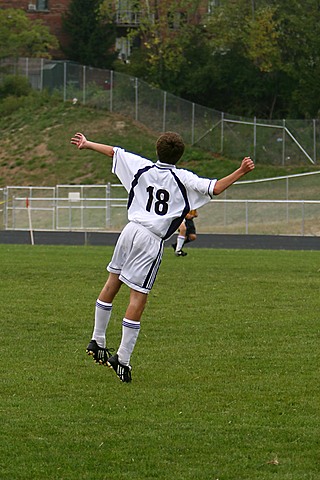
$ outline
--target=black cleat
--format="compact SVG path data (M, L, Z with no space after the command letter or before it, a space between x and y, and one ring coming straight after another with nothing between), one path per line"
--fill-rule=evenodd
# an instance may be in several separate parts
M121 364L118 359L118 355L116 353L116 355L109 357L107 361L107 365L114 370L117 375L121 381L126 383L130 383L132 379L131 377L131 373L132 367L130 366L131 365L127 366Z
M188 254L182 250L178 250L178 251L176 250L177 244L178 243L175 243L171 245L174 250L175 256L185 256Z
M95 362L102 365L107 365L107 361L108 359L111 355L110 351L106 348L99 347L99 346L96 341L97 340L92 339L88 345L86 351L88 355L92 356Z
M187 253L182 250L177 250L179 251L175 251L175 256L178 256L176 257L183 256L181 257L187 256Z

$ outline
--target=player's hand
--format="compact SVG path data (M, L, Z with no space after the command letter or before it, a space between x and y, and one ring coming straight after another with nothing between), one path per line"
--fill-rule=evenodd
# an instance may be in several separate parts
M76 145L78 149L81 149L86 148L87 139L86 138L83 134L78 132L71 139L71 144L72 144Z
M253 170L255 167L254 163L250 157L245 157L242 161L240 168L245 174Z

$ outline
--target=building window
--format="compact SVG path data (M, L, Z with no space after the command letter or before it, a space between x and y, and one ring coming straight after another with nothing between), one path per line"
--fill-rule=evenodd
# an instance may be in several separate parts
M48 4L49 3L48 0L30 0L30 1L28 5L28 11L47 11L49 7Z
M131 47L132 47L130 39L127 38L129 37L121 37L116 39L116 49L118 53L118 58L124 62L122 63L127 63L131 53Z
M218 0L209 0L208 3L208 13L210 14L214 12L214 8L220 5L220 1Z
M140 24L140 20L141 14L139 1L135 0L118 0L116 7L116 23L119 25L132 25L132 26Z
M187 23L187 14L184 12L177 12L173 13L168 11L167 16L167 23L170 29L176 30L180 28L182 24L183 24Z
M37 10L48 10L48 0L37 0Z

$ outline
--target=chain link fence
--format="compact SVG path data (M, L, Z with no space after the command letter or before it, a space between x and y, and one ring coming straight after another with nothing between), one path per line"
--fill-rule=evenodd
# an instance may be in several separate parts
M35 90L45 90L60 95L63 101L73 101L119 113L131 117L157 132L169 130L179 131L187 143L234 158L245 155L251 155L255 162L266 163L277 165L308 164L316 164L320 145L320 127L318 119L308 120L268 120L240 117L221 112L187 101L169 93L153 87L141 80L118 72L79 65L71 62L31 58L5 59L0 62L0 75L15 74L26 76Z
M4 228L8 230L19 230L30 229L30 216L32 223L32 229L45 230L100 230L119 231L127 221L127 213L126 209L127 199L127 193L122 185L109 183L105 185L58 185L54 187L35 187L9 186L4 189L3 216Z
M15 74L26 76L35 90L46 90L60 96L63 101L77 102L129 116L157 132L168 130L179 131L187 143L236 158L245 154L251 155L256 162L284 165L295 164L316 164L320 141L319 120L279 120L271 121L244 118L223 113L185 100L153 87L134 77L108 70L97 69L68 62L37 59L20 58L15 60L6 59L0 62L0 75ZM307 174L287 176L263 180L238 182L221 197L212 201L200 210L197 225L198 233L229 233L303 235L320 235L320 212L318 171ZM70 231L75 230L119 231L127 221L127 195L122 185L58 185L54 187L8 187L0 189L0 228L19 230L29 229Z
M320 236L319 172L262 180L237 182L232 187L200 209L196 222L198 233L205 233ZM8 230L31 230L88 231L102 231L119 232L127 222L127 193L122 185L117 184L102 185L58 185L54 187L10 187L0 190L3 227Z

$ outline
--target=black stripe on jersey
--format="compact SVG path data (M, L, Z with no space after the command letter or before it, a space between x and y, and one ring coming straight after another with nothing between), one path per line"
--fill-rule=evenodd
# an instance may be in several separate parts
M134 196L134 189L137 185L140 177L142 174L146 172L150 169L155 167L155 165L149 165L151 166L147 166L137 171L137 172L134 176L133 180L131 184L131 187L128 198L127 209L129 209L132 203Z
M151 268L150 268L148 273L142 286L144 288L151 290L152 287L155 280L161 263L163 251L163 239L160 244L160 247L157 256L152 264Z
M170 170L181 192L185 202L185 206L181 215L181 216L173 220L170 225L166 233L163 238L165 240L171 237L173 234L178 228L187 214L190 210L190 206L189 203L186 189L184 185L178 177L174 172Z
M166 233L163 237L163 240L169 239L178 228L187 214L190 210L190 206L189 203L186 189L184 185L175 173L174 171L169 168L166 169L170 172L174 178L181 192L185 202L185 205L183 210L181 216L173 220L170 225ZM129 194L128 200L127 209L129 209L131 205L134 198L134 189L137 185L140 177L146 172L152 168L156 167L157 168L161 168L155 164L154 165L150 165L143 168L137 171L132 182L131 187Z
M211 195L210 190L212 183L213 179L212 181L211 179L208 187L208 194L212 200L214 196L214 192L212 189L212 193Z

